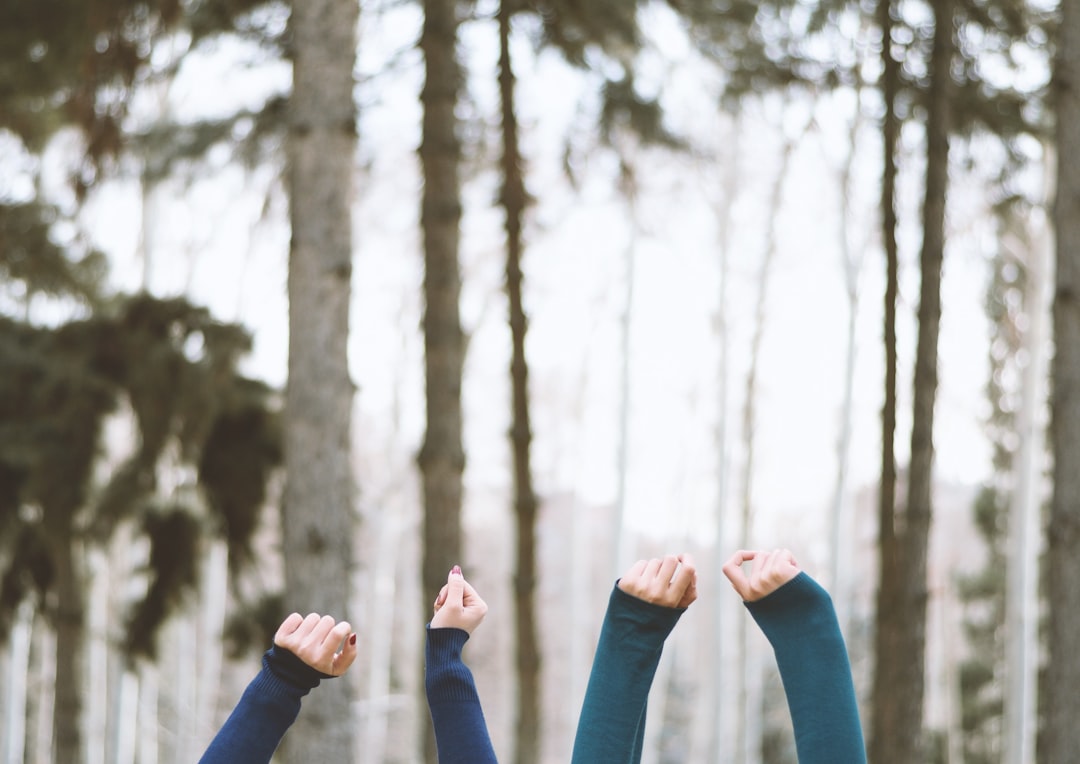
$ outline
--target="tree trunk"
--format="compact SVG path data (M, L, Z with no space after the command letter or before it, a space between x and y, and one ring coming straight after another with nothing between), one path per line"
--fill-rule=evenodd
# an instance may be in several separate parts
M1068 1L1060 6L1062 16L1055 75L1057 114L1057 194L1054 214L1057 234L1056 253L1056 279L1052 312L1055 350L1052 364L1051 439L1054 462L1053 487L1047 536L1048 547L1046 580L1049 609L1047 624L1048 662L1045 717L1045 749L1039 759L1050 764L1062 764L1074 760L1080 747L1080 692L1080 664L1075 647L1076 636L1080 631L1080 589L1076 585L1080 571L1080 419L1080 213L1080 169L1076 162L1080 147L1080 8Z
M944 244L944 227L948 170L948 126L953 30L951 0L934 0L935 27L928 94L926 137L926 180L923 213L923 241L920 259L921 281L914 379L914 395L907 504L900 541L900 563L896 605L899 616L895 659L904 666L890 692L896 697L895 739L884 742L885 761L910 764L926 761L922 726L925 680L925 654L927 603L927 549L932 510L934 408L938 381L937 367L938 341L941 310L940 289Z
M53 760L59 764L76 764L82 761L82 695L85 689L82 660L85 634L83 588L74 541L69 529L55 528L51 537L53 562L55 566L56 601L53 619L56 634L55 675L55 700L53 712Z
M462 153L455 111L463 78L456 52L458 21L456 0L425 0L423 28L420 43L425 59L425 83L420 97L424 108L420 152L424 180L421 215L425 265L424 288L425 306L424 321L427 428L418 459L422 475L424 506L422 550L423 618L430 618L429 595L432 599L445 582L449 569L462 561L461 512L465 458L463 446L461 392L465 345L458 308L461 285L458 257L461 211L459 169ZM425 713L424 718L426 760L435 763L434 733Z
M23 762L26 749L28 697L27 689L30 685L31 657L30 644L34 620L34 610L28 601L18 607L6 652L6 669L3 673L5 695L2 744L0 748L0 755L5 763Z
M510 26L512 11L505 0L499 5L498 18L500 49L498 77L501 97L503 156L502 161L503 183L501 200L505 213L506 248L506 283L512 344L511 379L512 401L512 422L510 434L514 472L516 535L516 567L514 572L515 614L515 657L518 682L514 758L515 764L535 764L539 761L541 740L540 652L536 628L535 598L536 582L536 529L537 501L533 488L530 451L532 438L528 384L528 366L525 348L527 321L522 294L522 220L527 200L518 137L518 126L514 96L515 83L510 54Z
M137 761L141 764L156 764L160 759L160 750L159 731L162 726L159 716L159 689L160 669L155 665L142 665L138 671L138 695L137 702L138 710L137 747ZM209 743L209 738L204 742Z
M881 36L882 75L881 84L884 112L882 127L883 142L882 207L882 237L886 258L886 288L884 298L884 341L885 361L884 398L882 413L882 454L878 512L879 536L879 584L876 599L875 663L872 696L872 711L869 758L872 764L884 764L887 760L889 742L895 739L896 702L891 690L903 668L894 640L901 616L896 607L895 589L898 575L896 523L896 468L895 445L897 394L897 359L896 310L899 287L896 200L896 161L900 124L896 111L896 102L900 84L900 66L891 49L892 23L892 0L878 0L877 13Z
M354 487L350 461L350 427L353 390L347 359L352 262L352 179L356 134L353 94L358 4L352 0L308 0L294 3L291 18L294 64L287 144L291 226L292 232L288 281L289 311L289 356L284 427L286 478L283 520L286 609L347 618L352 557ZM354 758L349 683L338 679L313 692L284 744L294 761L348 761Z
M1029 320L1021 342L1029 360L1023 369L1019 409L1016 413L1016 427L1019 443L1013 463L1014 489L1010 498L1005 613L1005 678L1002 764L1024 764L1035 759L1037 717L1039 586L1040 532L1042 509L1045 502L1046 446L1042 412L1045 404L1047 300L1051 257L1049 221L1037 218L1024 224L1025 277L1024 312ZM1044 145L1044 151L1051 153L1050 145ZM1050 165L1046 164L1046 175L1050 176Z
M54 761L53 720L56 697L56 633L41 611L36 611L31 615L26 704L26 735L24 745L25 762L36 764Z

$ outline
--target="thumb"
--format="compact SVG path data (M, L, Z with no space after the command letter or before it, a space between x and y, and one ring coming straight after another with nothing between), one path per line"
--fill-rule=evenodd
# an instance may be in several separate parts
M742 568L742 564L747 561L753 560L758 556L753 552L743 550L739 550L724 564L722 571L729 580L737 593L745 600L749 595L749 582Z
M448 574L447 583L447 590L444 604L459 607L463 607L464 593L466 584L459 566L455 565Z

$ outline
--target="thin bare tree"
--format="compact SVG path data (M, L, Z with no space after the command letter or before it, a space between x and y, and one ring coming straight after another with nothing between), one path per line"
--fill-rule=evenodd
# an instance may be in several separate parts
M540 644L537 632L536 594L537 578L536 542L537 498L534 491L531 461L532 431L529 400L529 369L525 345L528 321L522 293L523 219L528 200L524 180L515 97L515 79L511 57L511 21L514 10L512 0L501 0L497 14L499 37L498 77L501 109L502 155L501 167L502 183L500 199L505 215L504 223L506 256L505 279L512 349L510 370L512 418L510 430L513 472L516 549L513 574L515 621L514 652L517 680L513 761L517 764L537 764L540 756L542 721Z
M1009 497L1009 507L1005 609L1005 670L1003 698L1002 764L1023 764L1035 760L1037 721L1039 586L1039 562L1041 554L1041 522L1046 486L1045 410L1048 357L1046 350L1052 251L1048 215L1037 214L1049 209L1050 195L1048 190L1044 207L1026 218L1018 235L1007 238L1005 242L1017 260L1024 263L1024 313L1027 319L1021 342L1027 360L1023 367L1015 425L1018 444L1012 466L1013 489ZM1044 149L1047 157L1053 154L1048 144ZM1045 175L1050 176L1052 171L1048 162Z
M461 516L465 461L461 391L466 344L460 316L461 277L459 259L461 204L460 170L462 150L457 111L463 76L457 53L459 18L458 0L425 0L420 46L424 56L425 80L420 97L423 107L421 144L419 150L424 181L421 204L421 223L424 253L424 317L426 430L418 458L422 478L423 504L421 580L424 592L438 592L451 566L460 563L463 550ZM433 732L426 718L423 723L425 760L434 764L436 756ZM425 595L424 618L431 616Z
M914 764L925 761L923 719L927 601L927 550L932 511L934 411L938 384L938 341L941 313L940 287L945 241L945 212L948 181L949 141L953 46L953 13L951 0L936 0L932 4L934 28L927 98L926 141L926 173L922 219L923 239L920 257L921 278L914 380L914 398L906 507L898 524L896 517L891 531L897 539L896 558L888 569L882 559L882 589L893 592L892 609L878 612L878 632L892 633L892 651L876 654L876 678L874 705L875 734L874 745L875 764ZM891 684L881 683L888 676Z

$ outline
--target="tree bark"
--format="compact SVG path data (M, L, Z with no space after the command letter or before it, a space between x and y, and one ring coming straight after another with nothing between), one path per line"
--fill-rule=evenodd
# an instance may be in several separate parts
M1045 400L1048 358L1045 352L1047 329L1049 270L1052 254L1047 219L1036 217L1034 221L1024 223L1025 267L1024 312L1029 321L1021 339L1029 361L1023 367L1019 409L1016 413L1016 430L1019 442L1012 467L1014 488L1010 497L1005 613L1005 678L1002 764L1024 764L1035 759L1035 743L1038 729L1037 700L1039 650L1038 628L1039 614L1039 563L1041 552L1041 515L1045 503L1046 437L1042 415ZM1051 175L1051 167L1046 163L1046 176ZM1049 154L1052 150L1046 144L1043 149Z
M31 614L27 688L26 731L23 759L27 762L50 762L55 760L52 729L56 697L56 656L57 644L56 633L40 610L36 610Z
M18 609L5 654L5 669L2 674L5 700L4 705L5 709L2 723L3 743L0 747L0 756L4 762L23 762L28 730L27 720L30 703L27 690L30 685L31 661L30 643L34 621L34 613L31 604L24 602Z
M53 545L53 560L55 567L55 608L52 615L56 636L55 673L55 702L53 712L53 753L57 764L78 764L82 759L82 724L83 716L82 695L85 685L83 680L85 619L82 578L79 574L77 554L70 528L55 528L49 542Z
M462 83L462 72L456 53L458 21L456 0L425 0L423 28L420 41L425 60L425 83L420 97L423 105L422 140L419 151L424 179L421 215L425 269L424 284L425 310L423 319L426 383L426 430L418 461L422 476L424 507L422 539L422 581L425 594L424 619L431 618L427 595L434 596L445 582L449 569L462 561L461 515L464 463L461 392L465 346L459 311L461 283L458 256L461 210L459 175L462 151L455 111ZM436 761L433 733L430 723L424 719L426 761Z
M881 741L882 761L909 764L926 761L922 725L925 682L925 654L927 603L927 550L932 511L934 410L938 381L938 342L941 311L940 288L943 257L946 196L948 177L949 106L953 33L951 0L934 0L933 7L935 23L927 105L926 142L926 178L923 211L923 241L920 258L921 280L914 379L914 396L907 503L899 536L899 558L894 605L899 619L895 626L896 653L882 658L898 661L896 683L889 689L895 699L893 724L894 739Z
M895 106L900 84L900 64L892 53L892 0L878 0L877 13L881 36L882 75L881 84L884 113L882 125L883 147L883 165L881 198L882 238L886 259L886 286L884 298L884 345L885 357L884 398L882 410L882 455L878 510L879 540L879 584L876 599L875 661L869 759L874 764L884 764L888 753L888 741L895 739L895 700L891 690L901 669L894 640L900 615L895 605L898 557L895 527L897 470L895 452L897 392L897 358L896 311L898 292L898 259L896 197L896 156L900 126Z
M1080 696L1075 689L1080 685L1080 663L1075 650L1076 633L1080 632L1080 589L1075 585L1080 572L1080 366L1080 176L1076 161L1080 145L1080 7L1068 2L1061 4L1061 23L1055 74L1057 114L1057 192L1054 214L1057 234L1056 251L1056 278L1052 314L1055 350L1052 362L1051 441L1054 461L1053 484L1047 539L1046 579L1049 608L1047 623L1048 662L1045 716L1044 750L1039 761L1060 764L1074 760L1080 747Z
M518 764L538 764L541 744L540 651L536 628L536 535L537 501L533 486L530 451L532 438L528 383L528 365L525 349L527 322L522 293L522 221L527 201L519 143L514 91L515 83L510 54L510 31L512 10L505 0L499 5L498 18L500 49L498 77L501 101L503 152L502 164L503 180L501 200L505 213L506 249L506 284L512 345L511 377L512 407L511 441L514 475L516 534L516 556L514 573L517 689L514 760Z
M352 570L353 500L354 488L350 460L350 427L353 392L347 356L352 265L352 178L356 139L353 73L357 40L358 4L352 0L308 0L294 3L291 16L294 66L287 144L292 235L288 281L290 334L284 429L286 477L283 522L286 609L346 617L349 600L349 578ZM348 682L338 679L313 693L285 742L285 751L295 751L294 761L348 761L354 757Z

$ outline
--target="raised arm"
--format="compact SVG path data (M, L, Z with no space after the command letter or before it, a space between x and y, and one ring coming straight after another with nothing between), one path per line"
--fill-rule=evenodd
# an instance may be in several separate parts
M640 560L618 580L610 596L595 655L575 738L572 764L637 764L641 759L648 695L661 655L664 641L684 611L696 598L696 571L689 555L671 556L662 559Z
M310 614L305 618L294 612L284 620L275 635L273 647L264 654L260 673L250 682L237 705L200 759L201 764L264 764L269 762L280 741L299 713L302 698L319 685L321 680L341 676L357 657L356 638L348 622L335 623L333 617Z
M496 760L472 674L462 659L462 649L473 631L486 616L487 606L475 590L463 577L459 567L455 565L434 603L435 613L427 629L425 677L425 688L436 739L439 764L495 764Z
M724 565L724 572L773 647L793 722L799 764L860 764L867 761L850 665L844 641L829 594L798 566L792 554L785 549L768 552L739 550ZM742 568L747 562L752 563L749 575Z

